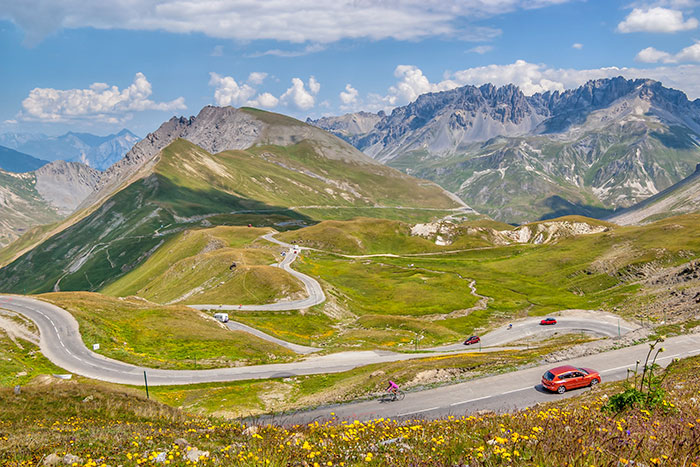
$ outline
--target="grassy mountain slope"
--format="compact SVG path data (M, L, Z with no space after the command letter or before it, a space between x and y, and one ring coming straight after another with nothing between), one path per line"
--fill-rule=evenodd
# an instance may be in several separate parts
M680 294L689 303L696 292L691 283L670 270L700 256L700 215L686 215L639 227L616 227L604 222L571 217L538 223L508 230L493 229L493 223L463 229L459 235L474 238L474 242L493 241L490 245L453 252L455 244L471 242L456 238L450 252L431 251L416 255L416 246L435 246L406 236L399 223L384 225L376 243L385 250L372 246L372 229L363 236L357 234L359 222L325 223L281 235L334 252L304 252L296 268L321 280L329 300L306 314L243 313L236 318L287 339L296 339L285 331L302 322L314 323L314 329L306 332L317 343L328 346L360 345L369 347L410 348L417 334L424 336L421 345L429 346L454 341L455 337L487 329L521 316L545 314L567 309L605 309L611 311L616 307L631 315L642 313L657 317L660 309L648 306L657 299L647 288L667 276L669 281L664 293ZM551 241L536 243L539 226L546 226ZM336 253L387 253L379 256L354 258L340 256ZM396 241L387 241L397 229ZM588 230L581 228L583 224L593 226ZM326 318L311 320L310 315Z
M246 151L227 151L213 155L186 140L177 139L162 151L151 172L112 196L93 212L0 270L0 290L8 291L99 290L139 265L172 236L187 228L225 224L240 224L272 225L291 221L313 223L315 219L290 209L300 205L373 208L378 205L403 205L440 210L452 208L457 205L435 185L420 181L375 163L367 164L352 160L324 158L317 153L312 142L301 141L290 146L259 146ZM258 272L252 275L258 280L266 273ZM376 215L382 217L386 210L376 209ZM219 265L223 264L221 259L213 261Z
M419 253L481 247L494 245L487 236L466 235L468 229L472 226L488 223L488 221L474 221L461 224L451 233L455 238L455 242L445 246L436 245L434 241L417 235L411 235L412 224L393 220L381 220L366 218L360 218L348 221L325 221L313 226L298 230L285 232L277 237L287 242L295 242L303 246L352 255L363 255L379 253ZM513 228L506 224L500 224L507 229Z
M589 122L564 135L551 136L547 135L495 139L481 144L475 144L454 155L438 158L420 152L408 153L389 163L416 176L432 180L457 194L476 210L499 220L517 223L572 214L602 218L610 215L615 209L627 207L657 193L689 175L700 160L700 152L690 131L681 127L664 125L650 117L636 116L627 120L615 121L601 128L594 122Z
M214 228L198 230L188 230L176 235L159 248L141 265L105 288L102 292L109 295L118 296L136 295L158 303L251 303L267 303L304 294L303 285L282 269L268 266L278 261L272 249L250 248L250 243L270 229L221 226Z
M676 184L657 194L609 218L608 221L624 225L649 223L657 220L690 212L696 212L700 210L700 170L696 169L694 173Z

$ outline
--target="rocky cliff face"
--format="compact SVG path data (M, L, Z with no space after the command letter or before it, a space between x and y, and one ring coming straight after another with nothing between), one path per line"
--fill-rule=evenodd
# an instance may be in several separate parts
M449 91L422 95L416 101L383 116L369 132L341 135L369 155L416 176L430 179L458 195L476 210L508 222L524 222L565 214L582 214L590 216L606 216L613 210L630 206L661 191L689 175L700 160L700 100L689 101L683 92L667 88L652 80L618 78L591 81L576 89L525 96L516 86L467 86ZM313 123L334 131L328 118Z

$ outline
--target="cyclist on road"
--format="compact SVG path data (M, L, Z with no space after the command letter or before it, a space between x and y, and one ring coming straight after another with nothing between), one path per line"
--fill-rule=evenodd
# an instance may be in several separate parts
M397 394L399 390L399 388L397 384L391 380L389 380L389 384L387 388L387 392L394 394Z

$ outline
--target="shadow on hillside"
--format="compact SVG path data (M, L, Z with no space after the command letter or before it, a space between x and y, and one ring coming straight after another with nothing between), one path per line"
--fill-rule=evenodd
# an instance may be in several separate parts
M280 231L316 224L316 220L288 208L276 206L211 187L202 191L175 184L165 177L153 175L135 182L112 196L98 209L83 219L51 237L0 270L0 293L41 293L55 291L97 291L137 267L152 255L159 246L178 233L188 229L206 228L217 225L272 227Z
M578 215L598 219L604 219L616 213L616 210L604 208L597 206L585 205L571 202L557 195L553 195L546 199L540 204L551 209L551 212L544 215L537 220L546 220L571 215Z

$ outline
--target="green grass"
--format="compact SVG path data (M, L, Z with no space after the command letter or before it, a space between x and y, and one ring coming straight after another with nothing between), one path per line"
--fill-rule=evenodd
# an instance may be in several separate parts
M334 320L323 314L315 311L282 311L278 312L260 311L243 311L235 313L234 319L249 325L281 339L303 345L329 345L330 341L336 333Z
M651 264L655 267L675 266L700 255L700 215L687 215L666 220L649 226L616 228L603 233L566 238L549 245L514 245L464 251L446 255L382 257L354 259L314 252L306 252L296 267L302 271L323 280L328 294L351 315L383 317L369 326L358 320L343 325L345 342L353 341L380 346L409 344L416 332L426 335L425 345L454 341L456 334L470 334L525 315L542 315L565 309L612 309L636 295L641 287L635 281L636 271ZM288 239L304 239L311 245L315 237L318 246L325 245L340 251L357 251L361 241L363 251L379 252L366 238L357 233L359 222L349 222L347 232L339 222L331 229L324 223L309 228L313 234L306 234L303 230L283 234ZM388 318L418 319L428 314L445 314L475 305L476 300L468 289L468 280L474 280L478 294L491 298L486 310L475 310L465 316L430 322L419 320L410 332ZM379 236L378 244L390 249L392 244ZM385 227L378 230L390 238ZM333 344L342 345L338 337ZM397 242L402 248L407 244Z
M351 255L359 255L383 253L400 254L434 252L459 249L484 247L493 245L486 234L468 234L469 229L484 224L478 221L465 223L452 227L455 241L449 245L443 246L436 245L434 239L427 239L420 236L411 235L412 224L394 220L382 220L366 218L359 218L347 221L325 221L313 226L298 230L285 232L279 235L279 239L288 242L295 242L303 246ZM506 228L511 229L511 225Z
M125 362L154 368L171 369L194 369L196 357L197 368L218 368L244 364L261 364L293 360L295 356L291 351L243 332L234 332L224 328L211 318L207 319L201 313L186 307L164 307L137 300L122 300L91 293L51 293L40 297L69 311L78 321L83 342L90 348L96 343L101 344L98 353Z
M135 294L167 271L174 263L197 255L208 246L212 248L240 248L250 244L260 236L272 230L269 229L228 226L220 226L214 228L184 231L171 238L159 248L141 265L105 288L102 292L108 295L119 296L125 296Z
M667 392L664 408L649 411L634 409L614 417L600 410L605 400L620 390L622 383L607 383L563 401L542 404L533 409L510 414L475 414L430 421L412 420L401 422L386 419L343 423L321 421L301 426L261 426L248 429L240 423L190 415L154 401L149 401L129 390L116 390L92 384L68 382L26 388L16 397L9 388L0 390L0 457L7 466L38 465L51 453L69 453L82 457L82 463L118 465L153 464L156 456L163 451L171 466L192 465L183 458L188 449L176 446L175 440L182 439L210 455L201 464L249 466L261 465L282 466L302 464L372 466L415 465L510 465L515 466L552 465L552 459L565 459L572 465L693 465L697 457L697 420L700 416L696 399L700 384L697 368L700 358L692 357L673 363L668 369L664 385ZM228 388L203 386L192 390L220 397L221 405L204 403L191 409L227 414L228 397L239 398L255 409L257 403L249 396L258 383L243 383ZM190 407L186 396L159 387L159 396ZM310 381L303 386L332 387L334 382Z
M350 162L340 159L328 159L318 154L315 144L305 141L289 146L262 146L243 151L228 151L214 155L180 138L164 149L153 173L135 182L112 196L103 205L36 247L0 270L0 291L36 293L54 291L100 291L145 262L153 252L184 230L212 225L206 218L211 217L214 224L251 223L259 227L287 221L301 221L308 225L328 214L324 209L316 211L313 218L291 209L295 206L315 206L344 207L365 209L384 204L390 207L433 208L443 211L456 206L437 186L428 185L379 164ZM133 293L139 280L133 278L117 286L110 293ZM392 215L391 210L371 209L366 214L382 216ZM38 239L26 237L23 243L29 245ZM151 266L154 272L158 267L154 262Z
M296 267L300 270L322 278L332 284L334 288L353 302L352 312L359 315L374 314L412 316L421 316L433 314L444 314L474 306L477 300L470 292L469 281L459 277L456 273L430 269L419 261L415 262L415 267L408 266L408 261L398 262L393 258L345 259L319 254L304 255Z
M5 386L24 385L39 375L56 374L65 372L45 358L37 345L23 339L17 339L14 343L4 331L0 329L0 386Z
M103 293L114 296L136 295L157 303L212 304L263 304L301 296L305 293L303 285L286 271L268 265L280 261L270 243L263 241L252 245L260 236L271 231L270 229L220 226L213 228L183 231L157 249L145 263L104 289Z

